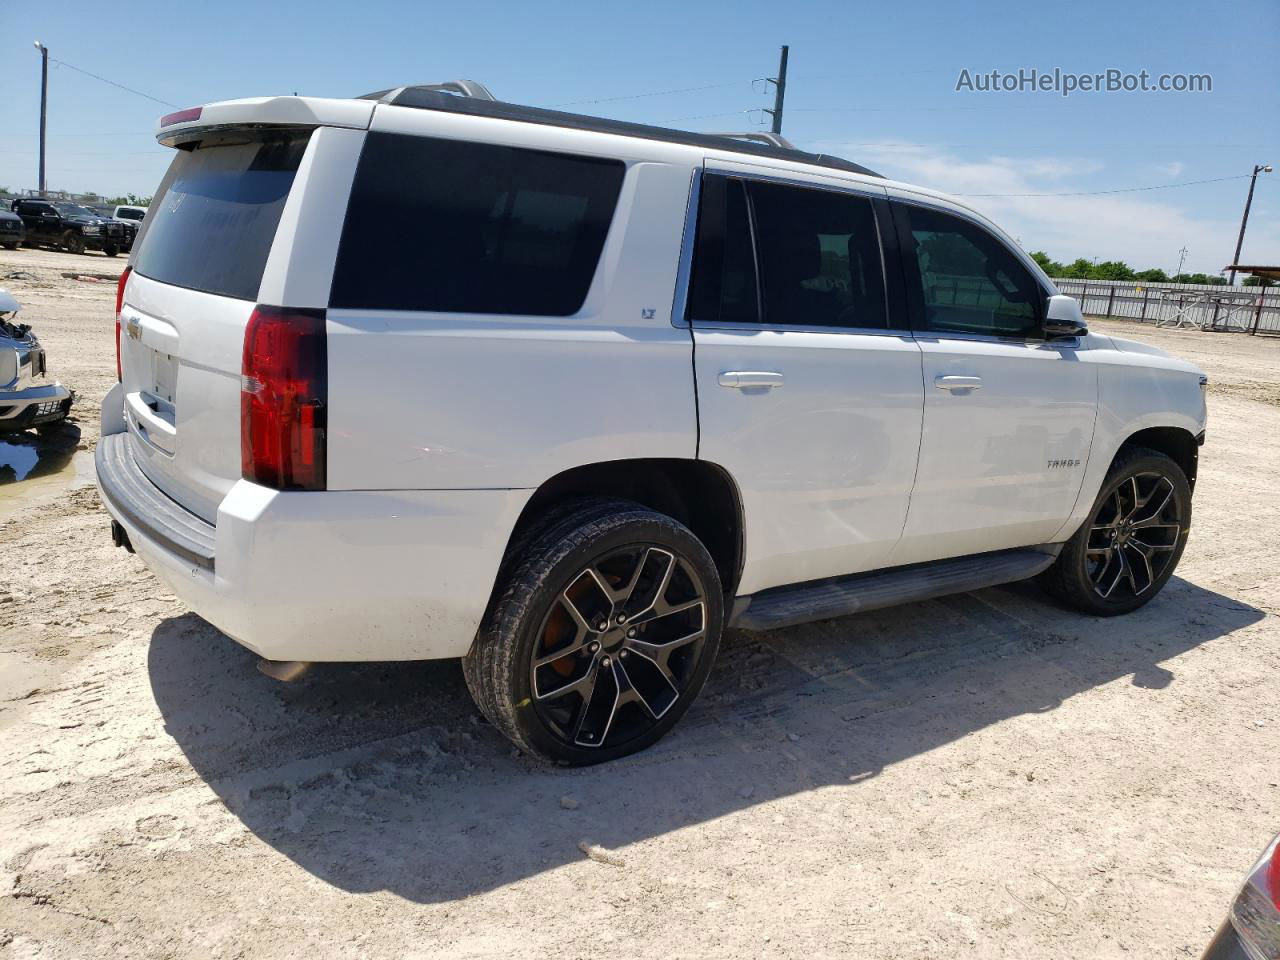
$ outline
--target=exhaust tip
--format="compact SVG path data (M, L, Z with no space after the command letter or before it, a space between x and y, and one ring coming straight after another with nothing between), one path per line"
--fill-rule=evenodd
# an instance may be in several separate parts
M294 682L303 676L311 667L312 663L301 661L276 661L265 659L260 659L257 664L257 668L261 673L278 681L285 682Z

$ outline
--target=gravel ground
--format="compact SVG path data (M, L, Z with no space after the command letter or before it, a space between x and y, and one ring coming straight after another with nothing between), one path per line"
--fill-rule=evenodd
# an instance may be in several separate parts
M0 552L8 575L0 596L0 957L590 957L705 957L1040 958L1197 957L1246 869L1280 824L1280 708L1276 693L1280 546L1280 341L1098 322L1096 327L1160 344L1201 364L1212 376L1211 419L1190 546L1170 587L1140 614L1107 622L1057 610L1031 585L1019 585L762 635L731 634L703 696L671 738L642 755L598 769L556 772L527 763L475 716L455 662L324 666L288 687L257 674L252 656L183 608L131 555L113 549L83 462L97 437L96 406L113 379L112 284L67 279L61 273L118 273L123 262L25 250L0 253L0 283L16 293L49 350L52 371L80 393L76 422L49 448L47 476L0 487Z

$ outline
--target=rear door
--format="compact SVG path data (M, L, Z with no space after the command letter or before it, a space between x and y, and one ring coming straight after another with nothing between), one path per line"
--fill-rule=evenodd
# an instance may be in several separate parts
M307 222L300 203L306 180L321 178L326 143L345 142L340 164L345 166L347 188L362 132L324 128L281 132L225 132L178 152L154 201L131 259L132 270L121 315L121 351L126 420L136 461L145 474L165 493L202 518L214 523L219 503L240 476L240 379L244 331L256 302L298 307L324 306L340 222L340 212L329 222ZM309 284L296 282L299 270L308 274ZM328 186L343 190L340 176ZM322 206L336 206L328 196Z
M885 566L902 532L916 465L923 405L920 350L891 309L901 287L885 278L876 222L888 216L883 189L796 178L785 181L762 175L758 168L719 166L703 175L687 315L693 329L700 432L699 456L726 468L740 487L746 520L742 593Z

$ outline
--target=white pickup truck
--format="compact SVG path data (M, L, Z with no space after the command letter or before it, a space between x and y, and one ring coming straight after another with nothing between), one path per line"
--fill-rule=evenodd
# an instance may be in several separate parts
M352 100L277 97L216 103L164 117L157 138L176 151L118 288L119 383L105 399L97 475L117 543L130 547L196 612L286 674L299 662L461 657L479 709L522 749L559 763L589 764L650 745L676 723L707 678L724 627L763 630L1038 576L1059 599L1093 616L1126 613L1146 604L1169 580L1185 545L1205 419L1204 378L1197 368L1146 346L1088 332L1079 311L1005 233L960 201L767 136L693 134L506 104L472 81L392 89Z

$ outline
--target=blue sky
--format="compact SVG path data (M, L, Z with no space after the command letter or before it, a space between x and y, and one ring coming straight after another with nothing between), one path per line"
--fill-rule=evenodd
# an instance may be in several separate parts
M0 0L0 131L0 185L32 188L36 179L40 38L59 59L179 106L263 94L355 95L403 82L467 77L485 81L502 99L698 130L757 128L760 115L746 112L771 102L751 81L775 73L778 45L792 45L785 133L800 146L848 156L894 177L961 194L1044 194L1118 189L1249 174L1254 163L1275 163L1277 172L1259 179L1243 261L1280 263L1280 5L1273 0L1244 0L1229 7L1170 2L1078 2L1071 5L806 2L505 3L277 2L166 3ZM1172 269L1184 244L1188 270L1217 271L1233 251L1247 179L1173 189L1084 197L975 197L970 201L997 219L1029 249L1045 249L1057 259L1092 256ZM151 139L156 118L170 108L51 62L48 175L50 188L151 194L169 155ZM958 72L1015 71L1022 66L1086 73L1108 69L1213 75L1212 93L956 93Z

